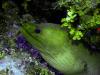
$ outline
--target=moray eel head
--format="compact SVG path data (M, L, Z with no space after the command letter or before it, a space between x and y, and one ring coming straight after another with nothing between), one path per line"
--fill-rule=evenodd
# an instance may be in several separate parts
M28 42L34 46L34 47L38 49L45 60L52 66L58 70L65 74L69 74L67 75L77 73L84 71L84 65L85 65L82 61L78 59L73 51L74 51L74 49L78 50L75 48L77 47L73 48L70 40L68 37L67 32L58 25L50 23L43 24L45 23L37 24L26 23L24 24L23 25L21 29L22 34L24 35Z

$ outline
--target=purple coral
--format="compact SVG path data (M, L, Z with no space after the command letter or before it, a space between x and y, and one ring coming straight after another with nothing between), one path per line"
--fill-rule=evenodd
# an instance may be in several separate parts
M19 35L16 40L17 46L17 48L21 48L26 51L30 53L33 57L37 58L39 55L39 54L38 50L37 50L30 45L22 35Z

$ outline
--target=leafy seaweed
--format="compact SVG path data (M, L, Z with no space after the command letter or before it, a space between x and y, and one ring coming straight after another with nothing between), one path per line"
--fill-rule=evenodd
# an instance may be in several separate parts
M100 0L59 0L58 3L61 7L66 7L67 9L67 14L65 15L68 15L64 18L62 18L61 23L62 21L62 26L66 26L69 30L69 34L72 36L73 40L80 40L86 33L87 32L92 29L94 29L98 27L100 27L100 10L99 6L100 4ZM75 20L78 19L78 21Z

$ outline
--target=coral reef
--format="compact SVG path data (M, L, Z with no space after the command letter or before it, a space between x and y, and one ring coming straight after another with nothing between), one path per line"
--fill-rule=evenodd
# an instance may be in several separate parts
M73 40L73 44L77 44L77 43L81 42L87 47L89 52L94 55L99 54L100 50L100 0L49 0L20 0L22 1L14 0L0 0L0 64L0 69L4 67L6 69L0 70L0 75L15 75L19 73L22 75L64 75L48 64L43 58L38 50L31 45L19 31L22 26L26 23L29 23L34 24L32 23L38 24L42 22L42 23L46 23L50 22L53 23L60 24L62 29L63 29L64 27L68 34L68 38L69 36L70 40ZM41 32L41 30L37 29L36 32L37 34ZM14 74L15 72L12 68L16 70L18 73ZM24 67L24 68L21 67L25 66ZM22 73L20 72L23 71ZM20 59L20 63L19 61Z

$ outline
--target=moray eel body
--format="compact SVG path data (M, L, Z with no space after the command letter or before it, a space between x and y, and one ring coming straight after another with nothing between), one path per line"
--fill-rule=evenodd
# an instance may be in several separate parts
M74 44L72 44L72 42L68 36L67 31L66 31L63 29L58 25L50 23L33 24L31 23L27 23L23 24L23 25L20 30L21 32L30 44L31 44L36 48L38 49L44 59L52 66L56 69L60 71L65 75L100 75L100 71L99 73L100 67L100 57L99 53L98 55L90 55L90 53L88 51L81 43L76 45Z

